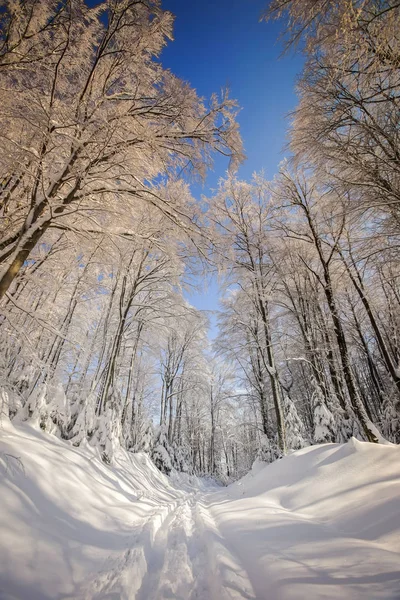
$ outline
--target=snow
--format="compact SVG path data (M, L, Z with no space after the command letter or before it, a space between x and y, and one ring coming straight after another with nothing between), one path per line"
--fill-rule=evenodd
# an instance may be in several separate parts
M112 465L105 465L96 450L88 446L77 448L27 424L16 427L4 419L1 431L0 454L0 495L2 503L0 514L0 600L135 600L170 599L225 600L232 599L287 600L400 599L400 447L374 445L353 439L346 444L324 444L299 450L267 466L259 461L245 477L225 489L212 481L175 473L170 479L158 471L146 455L116 450Z
M400 599L400 448L360 442L352 438L346 445L330 444L308 447L247 476L230 487L227 494L214 497L209 507L223 536L229 546L235 549L253 585L255 597L291 600L310 599Z
M116 454L112 468L102 463L96 450L90 447L76 448L55 437L26 425L15 428L9 423L3 423L1 434L0 452L8 454L7 465L2 461L0 493L2 508L0 512L0 600L42 600L60 598L95 598L96 585L99 591L103 584L103 571L120 564L121 559L132 546L136 536L142 536L142 544L150 543L154 532L168 513L186 496L184 492L174 489L144 454L133 455L123 450ZM91 592L82 587L83 581L91 582ZM24 469L19 468L13 456L20 459Z

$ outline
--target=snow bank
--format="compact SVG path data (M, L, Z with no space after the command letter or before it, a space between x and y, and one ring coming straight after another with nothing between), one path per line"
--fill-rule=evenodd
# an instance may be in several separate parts
M167 513L177 504L184 493L173 488L166 477L158 471L145 454L134 455L121 450L117 453L113 467L103 464L94 448L76 448L57 438L26 425L17 428L6 422L1 425L0 460L0 496L1 500L0 521L0 600L52 600L59 598L96 597L95 581L85 596L82 583L118 558L133 545L132 541L139 522L141 535L147 535L150 542L153 533ZM140 568L140 556L136 564Z
M209 507L218 529L226 539L229 546L235 548L252 582L256 597L277 600L362 599L377 600L382 598L400 600L400 448L395 446L382 446L358 441L353 438L346 445L328 444L305 448L261 469L259 464L241 480L230 486L227 491L229 501L223 494L215 495Z

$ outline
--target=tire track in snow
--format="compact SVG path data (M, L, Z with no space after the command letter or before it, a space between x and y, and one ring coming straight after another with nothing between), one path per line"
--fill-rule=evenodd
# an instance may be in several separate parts
M196 494L189 494L187 498L170 514L156 534L153 547L147 558L147 573L143 580L142 585L135 600L161 600L171 598L176 600L205 599L210 600L211 596L205 571L206 571L206 550L204 542L197 529L194 514L196 502Z
M135 530L127 543L130 547L118 557L109 558L105 562L101 571L81 588L81 593L74 596L74 600L229 600L256 599L251 583L237 556L229 549L206 505L206 495L198 493L189 493L183 498L167 504L154 511L143 521L135 526Z
M238 558L226 547L226 543L205 506L203 497L199 493L191 494L170 514L156 534L155 542L147 558L147 572L135 600L235 600L244 599L255 600L255 595L247 574L241 565Z
M134 527L132 535L127 538L127 549L119 557L111 556L105 560L99 572L81 586L79 593L74 594L74 600L133 600L147 571L146 555L153 544L157 532L171 513L175 511L182 501L177 500L165 504L153 511Z

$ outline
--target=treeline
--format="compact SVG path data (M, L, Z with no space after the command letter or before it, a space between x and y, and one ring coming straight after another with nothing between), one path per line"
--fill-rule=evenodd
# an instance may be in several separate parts
M237 364L259 427L265 435L266 453L277 456L310 441L346 441L351 434L376 443L384 437L393 442L400 442L400 355L399 340L400 314L399 271L400 195L400 7L397 2L370 0L326 2L319 0L272 0L264 18L282 18L286 25L284 35L288 49L296 48L305 53L305 67L298 83L299 103L291 118L290 139L291 161L283 165L271 184L256 176L250 184L230 178L221 184L210 216L219 232L224 266L230 288L221 317L220 351Z
M214 151L229 157L233 167L243 158L236 120L236 104L225 95L203 102L191 87L163 67L158 57L172 33L173 17L155 1L109 0L90 8L84 0L7 1L2 2L0 52L2 153L0 158L1 186L0 294L2 298L1 339L1 376L3 411L12 418L33 421L76 444L89 442L99 447L105 460L111 460L115 446L121 443L128 449L152 451L155 461L167 471L174 467L208 472L211 464L207 420L210 412L203 398L207 393L203 370L207 343L205 319L186 304L181 290L193 256L202 245L197 206L184 179L203 175L211 164Z
M311 172L298 171L292 172L285 165L272 183L256 177L251 184L231 179L222 183L214 202L213 219L219 230L229 292L223 301L217 345L220 353L236 364L259 428L263 430L268 453L272 442L276 456L311 442L344 441L354 434L372 442L380 441L382 435L392 441L399 441L399 418L398 337L400 320L396 250L390 246L390 237L382 229L376 230L374 217L369 210L357 210L331 186L319 183Z
M268 461L311 443L347 440L352 434L373 442L400 442L400 296L399 284L400 176L399 123L400 9L395 2L357 1L324 3L317 0L272 1L267 17L285 17L288 45L299 44L307 59L299 84L300 100L291 124L291 156L271 183L258 176L244 183L230 173L204 207L190 196L189 178L205 174L215 151L230 156L233 170L243 157L234 104L227 96L204 103L188 85L163 68L158 55L172 32L172 17L156 2L109 1L92 8L79 0L2 2L0 52L2 153L0 197L1 395L3 417L33 422L77 445L88 443L99 448L105 461L110 461L117 447L149 452L159 467L229 478L243 474L257 457ZM224 288L217 339L211 349L207 336L207 319L185 301L184 287L206 264L218 271Z

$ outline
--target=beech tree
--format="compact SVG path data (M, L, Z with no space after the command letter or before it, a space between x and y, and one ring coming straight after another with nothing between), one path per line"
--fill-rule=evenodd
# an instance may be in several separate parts
M315 212L317 203L321 212L325 209L324 202L324 193L314 186L311 180L307 180L303 174L292 176L288 171L283 169L274 186L274 193L278 195L280 201L289 203L294 208L300 211L300 219L304 218L305 231L300 227L297 235L304 238L314 246L319 264L320 272L307 262L306 267L313 272L323 289L333 325L334 333L339 351L344 380L352 407L369 441L378 442L378 436L376 428L370 421L355 384L345 332L340 317L332 279L332 261L344 228L344 216L340 215L336 220L332 215L325 220L329 228L322 232L317 222ZM326 252L325 237L331 238L331 242ZM329 227L333 221L337 221L333 227ZM341 407L346 411L346 404Z
M113 0L91 7L81 0L69 0L61 5L51 0L32 2L5 2L2 14L3 27L1 41L1 85L3 157L0 165L2 182L2 211L6 216L1 234L0 247L1 255L0 296L4 295L32 251L49 227L68 224L63 221L72 213L86 214L83 227L101 228L100 210L114 211L121 203L144 201L156 206L173 220L187 226L187 220L153 182L162 175L171 177L177 169L192 169L201 173L210 163L210 153L214 150L229 156L235 163L241 156L241 144L235 120L235 103L225 94L220 101L215 95L207 106L188 85L163 68L156 59L172 32L172 16L156 2Z
M369 211L360 213L350 211L351 201L335 187L320 181L318 172L306 168L295 170L284 163L272 183L256 176L250 184L229 179L221 184L212 214L217 230L216 255L225 272L228 291L222 303L217 349L224 357L238 366L243 388L243 402L255 406L256 410L250 422L263 433L257 442L262 456L271 455L271 445L278 430L278 420L270 415L273 392L270 375L270 363L265 359L266 345L263 316L258 307L256 280L260 282L261 300L268 308L270 338L276 372L276 381L285 423L287 447L308 439L344 442L353 434L374 442L382 440L380 431L388 431L385 415L397 407L396 348L390 328L398 329L377 276L388 235L374 233L374 214ZM370 235L368 251L360 241L365 230ZM390 280L390 304L394 306L393 276ZM379 325L374 315L379 313L382 320ZM386 331L382 323L392 323ZM222 240L230 240L224 246Z
M254 325L247 330L251 337L250 344L255 344L257 356L253 360L262 360L262 369L269 377L275 411L280 450L284 453L286 448L281 386L276 361L271 321L270 298L275 285L275 270L269 254L268 241L266 234L270 214L267 191L261 179L253 185L236 181L231 178L222 183L218 193L214 200L214 211L213 219L221 235L221 248L216 248L220 256L228 255L227 268L231 275L230 283L239 287L248 298L250 308L254 316Z
M343 190L352 190L352 203L377 208L389 217L388 226L394 226L398 232L400 197L399 179L400 169L398 115L400 98L399 93L400 81L399 77L400 43L399 29L400 9L398 2L387 0L357 0L325 2L321 0L277 0L271 2L266 17L285 17L288 43L304 42L306 65L299 82L300 102L294 113L291 135L291 147L298 161L305 161L314 165L322 175Z

